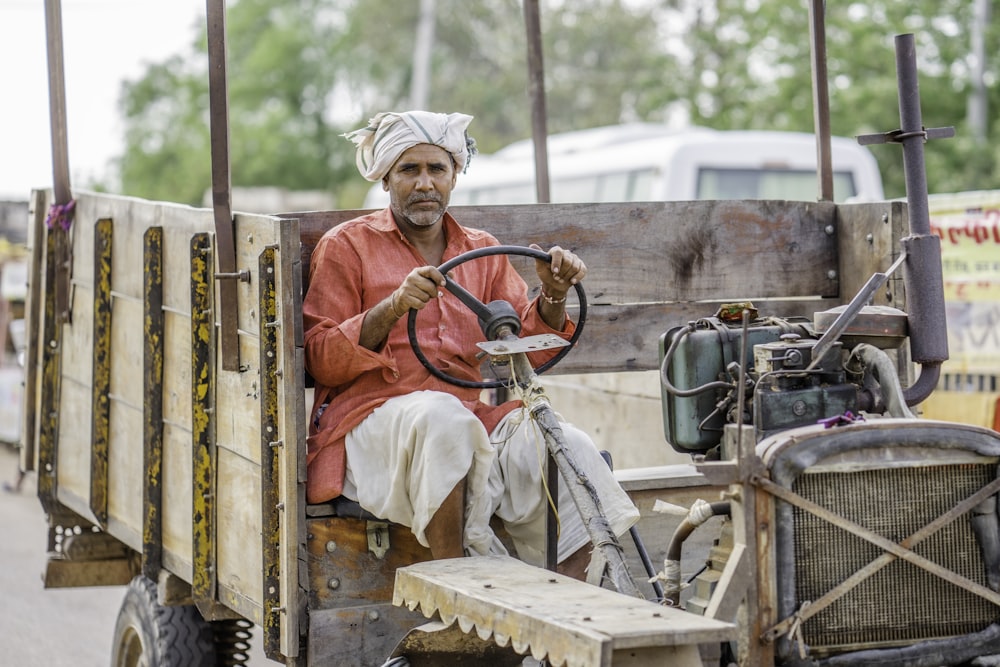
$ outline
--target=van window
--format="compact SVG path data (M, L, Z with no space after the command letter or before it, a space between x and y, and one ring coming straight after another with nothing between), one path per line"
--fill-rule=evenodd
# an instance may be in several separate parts
M570 132L549 137L550 198L554 203L634 201L763 199L815 201L817 197L816 137L805 133L756 131L718 131L701 128L670 129L662 126L638 123ZM523 139L491 155L478 156L470 173L459 178L451 199L453 205L483 205L535 203L533 143ZM832 137L834 201L880 201L884 194L874 155L851 139ZM377 185L371 189L365 205L372 208L388 205L388 195Z
M698 170L697 199L776 199L808 201L816 196L817 178L815 171L775 169L745 169L704 167ZM835 172L833 178L835 201L843 201L857 195L852 175L847 172Z

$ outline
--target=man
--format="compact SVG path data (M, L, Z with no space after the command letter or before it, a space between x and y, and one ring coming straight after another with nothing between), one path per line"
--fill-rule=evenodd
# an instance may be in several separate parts
M420 310L417 336L427 359L454 377L480 380L477 342L483 339L476 316L444 289L438 264L470 250L499 244L491 234L460 226L447 211L450 193L476 150L466 132L471 116L413 111L377 114L367 127L344 135L357 145L357 166L366 180L381 181L390 196L390 208L349 221L325 234L312 253L310 287L303 304L306 366L316 383L308 452L308 499L315 504L343 494L377 516L408 526L435 558L506 552L488 524L494 513L503 521L521 559L539 565L544 563L546 496L542 471L546 449L541 433L517 400L498 406L482 403L479 390L456 387L432 376L409 348L405 317L410 309ZM509 301L521 315L524 335L549 332L568 338L574 329L564 310L567 291L587 273L583 261L557 245L549 251L553 262L535 262L542 293L529 303L526 284L502 255L469 261L450 272L455 281L484 302ZM576 463L590 475L614 533L621 536L639 516L585 433L564 424ZM589 559L589 538L564 484L560 484L559 570L580 578Z

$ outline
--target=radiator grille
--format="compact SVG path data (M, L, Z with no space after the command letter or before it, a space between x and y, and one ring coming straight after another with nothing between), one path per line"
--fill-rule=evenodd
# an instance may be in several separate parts
M898 558L808 621L802 627L804 643L819 652L891 646L914 641L964 635L982 630L998 617L994 605ZM963 464L923 467L911 467L800 475L793 487L797 493L897 543L939 516L995 478L996 465ZM793 511L796 572L796 607L806 600L815 600L882 554L880 549L857 536L797 508ZM986 585L981 553L966 514L914 547L914 552L973 581Z

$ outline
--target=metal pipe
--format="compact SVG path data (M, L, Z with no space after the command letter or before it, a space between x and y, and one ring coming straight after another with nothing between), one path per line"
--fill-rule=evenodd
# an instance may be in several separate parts
M72 199L68 161L68 139L63 51L63 37L60 0L46 0L45 7L47 46L51 144L55 205L65 205Z
M231 196L231 179L229 145L228 89L226 49L226 0L206 0L207 35L209 75L210 137L213 204L216 235L218 271L223 274L235 273L237 267ZM237 311L237 283L232 280L224 280L219 284L221 325L219 331L222 369L232 371L239 370L239 345Z
M550 458L550 462L555 464L568 491L581 516L583 524L594 547L603 557L607 565L608 576L617 591L630 596L645 599L631 577L622 547L603 512L597 490L586 474L577 465L563 435L562 428L543 391L536 391L525 403L532 417L542 432ZM524 352L510 356L515 377L527 380L536 376Z
M910 233L901 243L905 252L904 277L910 333L911 359L922 366L922 372L916 383L903 391L906 403L911 406L921 402L930 395L936 385L941 363L948 359L948 350L940 239L931 233L923 146L927 138L922 119L913 33L896 36L896 58L900 121L900 131L896 141L902 144Z
M713 516L731 516L731 503L722 501L712 503L699 499L691 507L687 516L675 530L667 549L664 564L664 573L666 580L664 588L664 603L668 606L679 606L681 589L681 564L682 548L685 541L695 530Z
M834 201L833 176L831 150L831 135L825 31L825 0L811 0L810 5L810 31L812 62L812 78L814 117L817 151L817 173L820 201Z
M547 152L547 121L543 53L538 0L524 0L524 11L527 37L528 55L528 84L532 115L532 129L535 157L537 203L547 203L551 202Z

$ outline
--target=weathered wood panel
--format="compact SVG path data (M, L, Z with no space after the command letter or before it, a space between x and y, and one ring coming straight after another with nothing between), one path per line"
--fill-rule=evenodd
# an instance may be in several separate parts
M165 566L186 581L191 582L192 552L191 509L192 505L191 482L192 476L191 431L165 419L163 437L163 453L162 546Z
M491 232L503 243L526 246L536 242L544 249L558 244L579 254L588 265L587 292L593 303L640 303L801 296L834 296L837 292L836 279L831 280L829 272L837 269L835 205L827 203L758 201L673 202L457 207L450 210L460 223ZM304 267L308 266L308 255L323 232L363 211L334 211L300 214ZM529 266L528 285L537 282Z
M93 271L94 223L107 218L113 225L111 346L108 532L132 548L142 550L144 466L143 366L145 346L143 319L143 237L148 227L163 227L164 316L163 429L163 521L160 527L164 566L185 580L192 580L193 434L191 315L191 238L196 234L213 234L212 212L121 197L76 193L70 321L62 326L60 410L58 416L57 486L58 502L87 518L92 450L91 423L93 400ZM278 328L285 332L274 373L280 395L294 397L281 405L276 432L262 434L260 421L259 278L259 257L264 248L288 248L279 264L281 288L291 295L297 280L292 269L300 258L296 225L263 216L236 216L237 267L247 278L238 282L236 303L239 319L242 367L237 372L220 369L221 355L214 354L216 376L210 401L214 453L211 494L216 500L215 567L220 601L258 623L262 620L261 469L261 442L277 443L282 477L274 482L279 490L278 504L294 510L282 514L281 534L294 538L280 549L281 570L288 580L281 583L280 605L287 610L297 610L300 597L298 550L305 537L296 509L303 509L298 446L304 442L304 403L302 397L301 361L294 335L297 325L296 299L283 299ZM298 620L295 613L282 613L281 618L282 650L298 654ZM217 300L212 315L218 327L220 305Z
M310 580L309 590L310 608L317 609L344 608L391 601L395 569L401 566L431 558L430 550L420 545L407 527L386 523L388 534L384 540L387 549L382 557L370 551L366 528L369 522L348 518L330 517L309 520L307 548Z
M61 493L65 491L78 498L85 499L89 498L90 473L90 428L91 422L90 387L65 378L62 383L59 421L60 429L57 460L57 487ZM86 517L90 514L88 510L75 509ZM68 427L67 424L80 424L77 428Z
M229 607L238 611L259 625L262 620L262 610L250 603L262 600L261 551L261 519L259 502L252 502L260 497L261 485L259 465L225 449L218 449L218 474L216 520L218 533L217 548L217 560L221 601Z
M234 452L260 467L260 450L259 446L260 426L259 392L260 384L257 359L259 354L257 338L241 334L239 337L241 366L245 366L248 371L237 373L220 373L217 378L219 385L217 389L216 426L218 445Z
M144 419L141 398L133 388L111 400L110 429L111 437L108 450L109 469L108 482L108 513L132 528L136 533L141 535L143 522L143 485L146 479L144 461L143 435L144 431ZM141 383L133 386L143 387Z
M892 233L898 230L900 211L889 216L891 204L871 204L837 207L828 203L756 201L700 201L643 203L458 207L452 212L460 222L492 232L503 242L521 245L538 243L544 248L558 243L579 253L589 265L584 284L590 304L585 333L579 345L553 372L568 373L653 369L658 367L658 339L666 330L714 313L721 302L752 299L763 315L809 317L814 313L848 301L873 272L887 269L891 263ZM303 273L306 278L312 249L323 232L363 211L332 211L297 214L301 230ZM537 282L529 261L522 269L530 286Z

